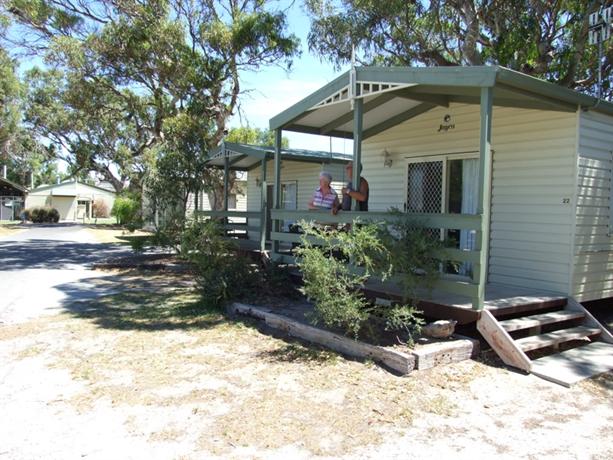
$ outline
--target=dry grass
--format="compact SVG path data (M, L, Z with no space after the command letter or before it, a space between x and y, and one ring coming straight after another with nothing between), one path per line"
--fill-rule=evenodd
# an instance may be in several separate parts
M91 226L86 229L100 243L117 243L126 244L126 237L145 236L150 235L150 233L145 231L137 230L133 232L124 229L104 226Z
M73 412L86 416L105 403L115 412L128 414L124 426L129 433L141 433L149 443L189 443L192 452L234 457L241 448L270 453L290 445L314 455L334 456L356 454L362 449L404 436L428 420L424 430L437 438L455 433L462 436L471 417L477 417L466 405L467 400L489 412L498 403L482 400L485 390L518 376L483 362L467 361L411 374L407 377L397 377L375 365L347 360L330 351L272 337L258 331L257 323L230 321L222 314L203 305L197 293L180 285L187 279L157 275L143 276L131 271L123 276L129 292L109 296L58 316L0 328L0 349L11 349L11 359L44 359L49 369L67 371L80 389L65 400ZM581 385L599 405L610 397L612 378L609 374ZM542 429L542 418L536 408L517 423L519 428ZM510 396L511 406L500 408L500 415L512 416L508 409L516 404ZM513 444L495 446L498 452L506 452ZM160 423L151 428L152 412ZM500 389L492 391L492 399L500 396ZM497 429L492 421L487 425Z
M7 223L4 222L0 223L0 238L2 237L6 237L24 231L24 229L15 227L16 223Z

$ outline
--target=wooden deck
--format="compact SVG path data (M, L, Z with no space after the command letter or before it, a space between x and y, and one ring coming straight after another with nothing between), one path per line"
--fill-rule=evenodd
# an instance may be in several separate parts
M485 296L485 309L489 310L493 316L498 317L557 307L566 303L566 296L561 296L543 291L488 283L486 287ZM426 316L436 319L456 319L460 325L475 322L479 319L479 312L472 308L472 300L468 297L450 293L435 289L431 290L422 289L418 292L419 302L418 306ZM402 292L400 287L392 283L373 280L368 282L364 288L366 296L373 299L380 298L395 300L400 300ZM251 240L236 240L239 247L243 250L259 255L260 251L259 242ZM283 248L289 252L290 244ZM296 275L299 279L300 275L297 270Z

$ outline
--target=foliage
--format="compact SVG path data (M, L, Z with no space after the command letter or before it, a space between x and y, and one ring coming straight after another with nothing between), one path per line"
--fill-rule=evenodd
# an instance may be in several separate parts
M55 0L26 1L8 0L2 4L15 25L3 37L16 49L25 49L45 60L45 69L33 68L28 74L27 122L36 132L61 148L55 152L70 163L72 175L84 171L92 171L112 183L117 192L129 185L138 189L145 172L161 158L170 154L186 181L174 184L186 194L193 190L193 183L206 181L210 171L201 165L207 151L222 139L227 119L236 109L240 92L240 72L272 64L290 66L292 57L297 53L298 39L288 31L285 13L276 9L273 2L260 0L195 2L191 0L128 0L119 2Z
M224 139L228 142L265 146L274 146L275 142L275 136L274 131L246 126L244 127L232 128ZM282 137L282 148L289 148L289 141L286 137Z
M35 223L55 223L59 222L60 215L57 209L48 207L35 207L24 210L23 215L25 220L29 220Z
M131 226L138 224L140 217L140 202L133 197L127 196L120 196L115 199L110 215L117 219L117 224Z
M99 218L108 218L110 214L109 213L108 205L104 200L100 199L95 199L92 204L92 211L93 215L96 219Z
M345 333L357 337L364 324L369 318L371 308L359 288L364 284L371 274L387 270L386 263L389 259L389 253L378 236L379 230L378 225L372 224L355 226L351 232L334 231L318 228L312 224L303 221L300 224L304 231L300 246L295 251L300 260L298 265L303 275L305 295L315 301L315 307L313 321L331 327L337 327L343 329ZM357 270L348 264L349 260Z
M392 272L399 277L403 290L403 301L411 303L416 300L416 291L418 287L431 288L440 275L440 267L442 262L440 255L445 243L440 240L440 231L426 228L419 223L414 221L410 216L396 209L392 209L391 214L393 218L392 222L382 230L381 237L391 256Z
M350 61L353 44L357 48L358 60L367 65L440 66L499 64L567 87L594 94L597 80L597 48L587 44L589 13L597 11L602 2L598 0L563 0L559 1L537 0L495 1L489 0L381 1L373 0L306 0L306 9L312 20L308 41L309 47L321 57L340 66ZM603 64L605 94L610 98L613 94L612 74L613 56L613 42L609 40L605 45Z
M253 291L259 285L259 278L255 268L245 256L236 254L235 244L224 237L221 225L213 220L189 222L185 229L182 240L182 253L194 265L196 272L196 279L200 287L204 302L210 306L220 306L227 301L234 298L239 298Z

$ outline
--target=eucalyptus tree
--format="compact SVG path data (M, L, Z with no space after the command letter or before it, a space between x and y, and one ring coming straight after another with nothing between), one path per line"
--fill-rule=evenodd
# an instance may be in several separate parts
M588 16L603 4L612 4L611 0L402 0L305 0L306 8L312 20L308 41L311 50L338 66L350 61L353 46L357 48L358 61L368 65L440 66L498 64L578 90L593 94L597 79L598 57L596 48L588 45ZM605 46L603 62L605 93L611 98L611 72L613 61L613 47L610 41Z
M150 168L158 173L169 168L154 168L155 164L168 156L181 172L170 179L179 181L173 187L184 195L195 190L206 177L217 174L205 168L202 161L208 149L221 141L228 117L235 111L241 90L239 72L267 65L289 66L298 48L298 40L287 30L287 20L284 12L274 8L274 2L255 0L7 0L6 9L15 23L5 36L5 41L12 42L16 47L44 58L44 67L30 70L27 120L36 131L60 146L59 150L75 169L93 171L112 183L117 191L139 183Z

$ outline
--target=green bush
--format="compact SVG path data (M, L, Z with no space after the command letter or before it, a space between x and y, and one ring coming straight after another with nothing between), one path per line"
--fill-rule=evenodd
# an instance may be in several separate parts
M315 304L312 321L329 327L342 329L345 333L354 337L362 336L370 340L381 341L384 330L393 334L400 341L400 337L411 345L419 333L424 322L421 312L410 304L416 300L415 289L419 286L433 282L438 274L439 262L436 255L442 244L427 230L415 228L415 224L399 218L391 227L383 224L355 224L350 231L326 231L304 222L300 224L305 231L300 246L295 251L299 258L298 264L304 278L304 292ZM399 278L405 293L404 301L398 305L386 306L373 304L362 294L361 288L372 275L384 280L393 274Z
M57 209L48 207L35 207L24 210L23 213L24 219L31 221L34 223L55 223L59 222L60 215Z
M383 243L388 250L391 257L391 271L400 282L403 292L403 302L412 303L416 300L418 288L430 289L440 276L440 269L443 262L441 255L444 251L445 244L440 238L440 230L426 228L423 223L419 223L406 214L394 209L390 210L395 218L392 224L382 228L381 235Z
M311 320L316 324L320 322L329 327L340 328L346 333L352 335L356 338L371 314L373 308L359 289L373 273L380 272L384 279L390 255L378 236L379 228L376 224L357 225L349 232L323 230L302 221L301 226L304 231L300 247L295 250L300 260L298 264L303 275L305 295L315 302L314 314Z
M237 254L237 248L234 243L224 237L221 225L213 220L209 220L204 222L194 221L188 223L181 238L181 252L183 256L192 262L196 271L196 278L206 304L212 306L219 306L232 299L240 298L256 290L260 280L257 270L247 257Z
M115 217L118 224L129 226L135 229L138 225L140 220L140 202L133 198L125 196L121 196L116 198L111 211L111 216Z

